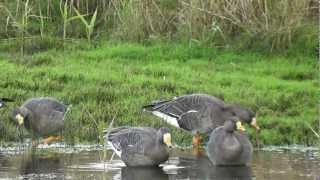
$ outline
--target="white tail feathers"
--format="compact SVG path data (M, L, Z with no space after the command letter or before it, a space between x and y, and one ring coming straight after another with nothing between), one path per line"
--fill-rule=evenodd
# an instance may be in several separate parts
M179 124L178 123L177 118L172 117L165 114L161 112L157 111L153 111L152 113L156 116L160 117L161 118L167 122L168 123L178 128L180 128Z
M122 154L121 150L118 150L116 149L111 141L106 142L108 143L108 144L117 155L117 156L121 158L121 152Z

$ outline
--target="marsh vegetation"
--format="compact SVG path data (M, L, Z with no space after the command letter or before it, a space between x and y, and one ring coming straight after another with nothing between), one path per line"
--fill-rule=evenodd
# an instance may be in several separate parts
M259 135L260 144L314 144L318 142L314 132L320 132L317 108L319 93L317 54L317 2L313 0L273 1L260 0L254 1L226 1L214 0L210 1L146 0L139 1L123 0L115 1L93 0L72 0L50 1L23 0L9 1L5 0L0 5L0 39L0 92L1 96L13 97L16 101L5 109L1 109L0 134L0 141L18 141L17 130L10 120L10 109L33 96L54 96L73 107L66 121L65 139L68 143L87 142L102 142L102 129L108 126L115 116L115 126L122 125L139 126L143 125L158 127L162 125L163 121L141 112L141 106L159 98L164 98L191 93L206 93L222 98L226 101L246 106L257 112L259 123L263 129ZM175 143L182 145L189 144L190 135L180 130L172 128ZM255 132L249 132L253 141L257 144Z

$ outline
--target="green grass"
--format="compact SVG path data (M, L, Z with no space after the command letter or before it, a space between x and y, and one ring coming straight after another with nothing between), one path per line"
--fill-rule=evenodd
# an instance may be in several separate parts
M15 98L16 102L9 105L8 109L1 109L0 134L0 141L18 141L17 130L9 118L11 109L31 97L40 96L53 96L74 106L67 118L65 136L67 143L88 142L102 142L102 130L108 126L114 116L115 118L114 126L126 125L131 126L169 126L157 118L147 113L142 113L141 106L149 103L153 100L192 93L205 93L224 98L225 102L236 103L250 108L258 113L258 121L262 129L258 136L262 144L315 144L317 140L306 124L309 124L317 130L317 101L319 97L316 62L314 57L298 56L265 55L247 52L233 52L196 46L190 47L183 44L155 43L145 46L139 44L113 43L99 45L94 49L71 48L65 51L57 50L48 50L30 55L22 59L4 51L0 52L0 96ZM185 145L190 144L190 134L172 127L174 140L176 144ZM255 133L249 129L250 136L255 143Z

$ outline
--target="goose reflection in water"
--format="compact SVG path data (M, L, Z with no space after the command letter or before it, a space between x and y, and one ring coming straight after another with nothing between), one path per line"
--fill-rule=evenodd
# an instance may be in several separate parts
M169 179L168 174L165 174L161 167L123 167L121 170L121 180L141 180L145 179L159 180L167 180Z
M8 157L7 157L3 154L0 152L0 168L5 167L7 167L9 164Z
M211 162L207 156L201 155L203 156L185 157L180 157L178 166L181 166L186 168L178 169L175 175L174 173L172 179L220 179L229 180L233 179L242 180L251 180L252 178L252 171L250 167L248 166L214 166Z
M33 179L36 178L64 178L64 167L63 156L54 153L50 153L42 155L37 154L36 150L31 152L26 152L22 157L20 163L19 173L24 177Z

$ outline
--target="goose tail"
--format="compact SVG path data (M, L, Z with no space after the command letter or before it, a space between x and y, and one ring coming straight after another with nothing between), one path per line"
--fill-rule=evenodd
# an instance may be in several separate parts
M161 101L155 101L148 105L146 105L142 107L143 111L151 111L151 112L156 110L162 107L167 103L171 101L172 100L163 100Z

